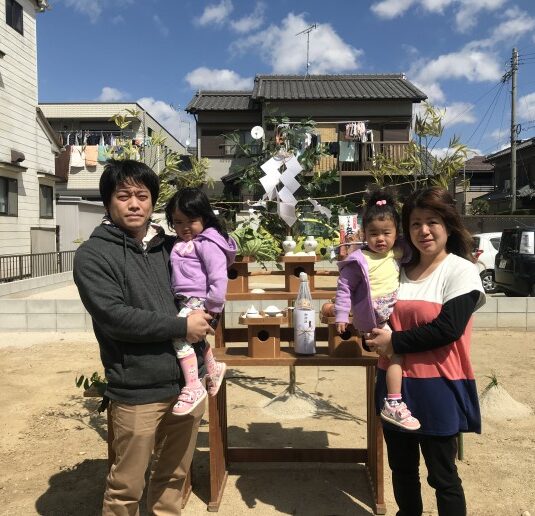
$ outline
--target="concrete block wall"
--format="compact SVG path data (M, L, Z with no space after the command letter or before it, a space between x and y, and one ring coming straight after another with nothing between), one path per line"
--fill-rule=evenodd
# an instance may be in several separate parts
M92 331L92 324L91 319L80 300L41 300L31 299L27 300L21 299L0 299L0 331L7 332L32 331Z
M474 329L513 330L520 330L535 331L535 298L519 297L487 297L487 303L476 312L474 322Z
M80 300L71 300L0 299L0 332L37 331L92 331L92 324L91 319ZM535 298L517 298L489 297L486 304L475 314L474 323L474 330L502 330L535 331ZM263 300L261 301L232 301L227 303L226 308L225 321L226 327L239 327L238 317L253 304L259 311L273 304L281 308L286 308L286 301ZM313 301L317 316L316 324L320 326L319 317L320 306L328 299Z

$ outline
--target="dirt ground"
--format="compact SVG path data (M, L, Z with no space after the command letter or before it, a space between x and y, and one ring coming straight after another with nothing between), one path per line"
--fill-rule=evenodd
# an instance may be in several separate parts
M76 333L55 334L3 333L0 337L0 375L2 379L0 427L2 437L0 447L0 515L98 515L100 510L106 470L105 418L95 412L96 400L82 398L82 391L75 387L75 376L101 370L96 343L92 334ZM233 369L228 372L229 438L231 445L290 446L295 443L302 447L363 447L365 442L364 371L359 368L304 368L297 368L298 385L314 403L316 414L311 416L285 403L266 405L286 388L288 377L288 368L263 368ZM255 512L260 515L289 514L326 516L371 514L370 501L361 466L344 467L331 465L265 465L241 465L231 471L219 514L223 516ZM458 462L471 516L520 516L525 510L535 516L534 460L535 456L535 415L511 420L505 407L500 418L484 419L483 435L468 434L464 438L464 460ZM488 384L488 375L495 374L499 383L515 400L535 409L533 366L535 362L535 334L522 332L475 332L473 348L473 360L480 392ZM194 491L183 514L205 514L209 494L207 421L203 421L194 462ZM426 514L437 514L433 491L425 484L425 469L422 474ZM388 469L385 463L385 490L388 514L396 514Z

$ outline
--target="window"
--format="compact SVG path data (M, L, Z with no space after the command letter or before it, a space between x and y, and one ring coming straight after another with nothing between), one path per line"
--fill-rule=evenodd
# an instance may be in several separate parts
M17 180L3 177L0 177L0 215L17 216L18 212L18 185Z
M23 11L22 7L19 3L14 0L6 0L6 23L22 35L23 35Z
M39 185L39 200L40 218L53 218L53 187L44 185Z

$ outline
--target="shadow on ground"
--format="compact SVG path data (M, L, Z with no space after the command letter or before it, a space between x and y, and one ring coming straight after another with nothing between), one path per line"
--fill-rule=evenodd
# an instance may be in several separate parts
M36 512L41 515L50 516L89 516L101 514L103 495L107 470L107 461L103 459L91 460L87 459L71 468L66 469L50 477L48 490L38 498L35 504Z

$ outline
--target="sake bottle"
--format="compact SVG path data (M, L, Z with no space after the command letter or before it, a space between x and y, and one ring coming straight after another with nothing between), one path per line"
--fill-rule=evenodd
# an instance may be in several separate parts
M312 298L309 286L308 277L305 272L301 272L299 277L300 281L299 289L294 308L294 349L296 353L310 355L315 353L315 323L316 315L313 306Z

